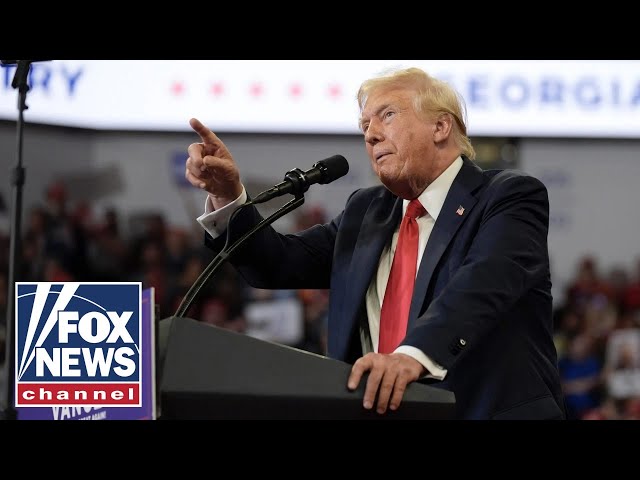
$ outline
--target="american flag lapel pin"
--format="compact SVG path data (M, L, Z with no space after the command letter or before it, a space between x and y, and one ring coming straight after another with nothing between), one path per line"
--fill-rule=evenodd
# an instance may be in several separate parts
M460 216L464 215L463 214L465 209L464 208L461 204L456 211L456 213Z

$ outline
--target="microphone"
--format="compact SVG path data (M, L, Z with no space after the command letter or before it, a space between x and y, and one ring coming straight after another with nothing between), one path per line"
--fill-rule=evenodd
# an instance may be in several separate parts
M251 199L251 203L258 204L286 194L292 194L297 196L307 191L310 185L318 183L321 184L327 184L347 174L349 170L349 165L345 157L341 155L335 155L319 161L313 165L311 169L303 171L298 168L292 169L285 174L285 180L271 188L257 195L255 198Z

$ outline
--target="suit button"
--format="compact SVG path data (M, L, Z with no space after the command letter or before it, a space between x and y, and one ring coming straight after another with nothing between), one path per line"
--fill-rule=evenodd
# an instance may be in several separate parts
M466 345L466 341L463 339L459 339L459 344L464 347Z

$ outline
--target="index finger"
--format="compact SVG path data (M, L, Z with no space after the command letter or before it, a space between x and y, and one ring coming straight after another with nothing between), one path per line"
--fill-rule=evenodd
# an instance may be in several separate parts
M365 372L371 370L372 364L369 358L365 357L361 357L356 361L352 367L348 380L347 385L350 390L355 390L360 382L362 377Z
M214 145L219 146L220 142L219 138L209 128L202 124L199 120L195 118L191 118L189 122L193 130L200 136L202 140L205 145Z

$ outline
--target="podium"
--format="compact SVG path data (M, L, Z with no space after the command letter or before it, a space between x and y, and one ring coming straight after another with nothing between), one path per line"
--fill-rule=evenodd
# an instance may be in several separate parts
M450 419L454 417L455 398L452 392L415 382L408 386L399 409L381 415L362 406L366 380L365 376L355 391L349 391L346 386L351 367L348 363L220 328L183 317L170 317L160 321L158 327L158 350L159 420L166 420L375 420L423 420Z

